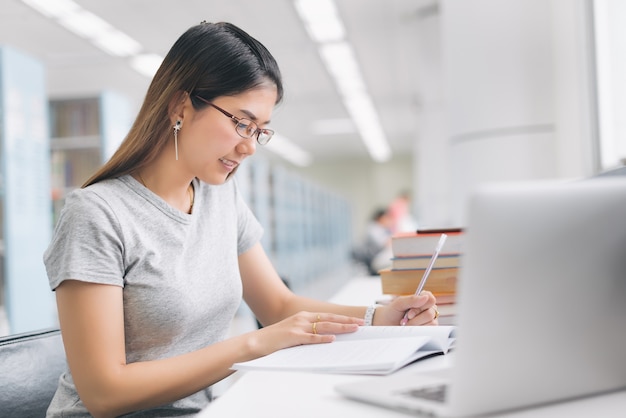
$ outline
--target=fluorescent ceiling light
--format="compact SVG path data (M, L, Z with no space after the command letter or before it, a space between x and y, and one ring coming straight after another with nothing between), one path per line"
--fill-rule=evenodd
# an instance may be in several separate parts
M80 8L73 0L22 0L22 1L41 13L45 16L51 18L56 18L62 16L80 9Z
M78 10L60 16L58 22L67 29L84 38L91 39L113 29L111 25L96 15L86 10Z
M383 162L391 159L391 150L364 82L356 56L351 45L345 38L345 31L333 0L295 0L294 5L309 34L310 38L318 43L320 56L329 73L333 79L345 105L372 159L379 162Z
M295 165L304 167L310 165L312 161L312 156L287 138L279 134L274 134L271 141L265 146L262 148L276 154Z
M114 29L101 34L92 40L94 44L109 54L123 57L133 55L139 52L142 48L139 43L124 33Z
M118 56L128 56L137 54L142 50L142 46L132 38L120 31L98 16L84 9L71 0L21 0L25 3L49 18L56 19L58 23L77 35L88 39L96 46L111 55Z
M336 6L332 0L296 0L294 4L297 11L300 16L311 39L317 42L321 43L340 40L345 37L345 29L337 13Z
M141 74L147 77L152 78L160 66L163 60L163 57L157 54L141 54L134 56L131 60L131 67Z
M383 162L389 160L391 156L391 151L387 141L376 111L371 99L368 94L352 47L346 41L320 45L320 55L328 70L333 78L342 97L345 105L372 159L378 162Z
M377 113L371 100L367 94L344 98L344 103L349 113L355 122L357 128L372 159L378 162L384 162L389 160L391 156L391 150L385 136L379 121Z
M326 67L333 78L342 95L349 95L353 93L360 93L366 90L365 84L362 77L354 52L350 44L346 42L339 42L337 43L327 44L321 45L319 49L320 55Z

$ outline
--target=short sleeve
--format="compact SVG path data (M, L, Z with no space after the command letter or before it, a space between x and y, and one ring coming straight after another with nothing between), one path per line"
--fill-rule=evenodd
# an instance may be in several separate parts
M123 286L124 268L123 255L124 249L121 228L113 210L101 197L88 189L77 189L68 196L55 228L51 242L44 254L44 261L51 289L55 289L65 280L70 279L88 282Z

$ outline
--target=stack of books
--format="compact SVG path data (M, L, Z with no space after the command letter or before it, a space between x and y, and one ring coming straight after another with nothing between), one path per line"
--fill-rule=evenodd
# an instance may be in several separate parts
M463 249L464 231L459 228L431 230L420 230L409 233L400 233L393 236L391 244L392 254L390 267L379 271L381 277L382 289L383 294L394 295L407 295L415 292L421 279L425 272L442 233L446 233L448 237L430 273L424 289L432 292L437 299L440 315L445 316L444 312L453 314L453 306L442 306L446 305L454 305L456 299L457 281L461 265Z

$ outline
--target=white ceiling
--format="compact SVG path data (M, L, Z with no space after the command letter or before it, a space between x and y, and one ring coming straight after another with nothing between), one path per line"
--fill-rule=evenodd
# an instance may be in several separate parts
M370 158L356 132L325 135L315 133L315 125L322 121L349 117L313 43L302 26L291 0L74 0L84 8L96 14L140 43L144 51L165 55L172 44L187 28L202 21L229 21L241 27L262 42L275 56L281 68L286 91L284 102L274 111L272 127L313 155L314 162L350 158ZM362 73L395 157L407 153L415 136L418 97L417 88L416 40L420 18L437 11L435 0L335 0L340 15L361 66ZM132 69L126 58L117 58L108 55L27 6L19 0L2 0L0 10L0 43L17 48L41 60L46 66L49 97L72 97L89 95L104 89L113 90L128 96L137 109L150 81Z

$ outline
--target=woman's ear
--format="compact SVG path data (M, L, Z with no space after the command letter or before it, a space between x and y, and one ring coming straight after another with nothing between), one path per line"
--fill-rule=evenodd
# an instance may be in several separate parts
M168 114L170 118L172 125L180 120L184 120L184 115L186 108L187 103L191 104L189 98L189 94L185 91L178 91L173 97L169 104L168 109Z

